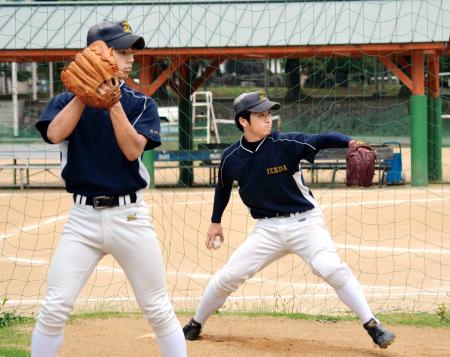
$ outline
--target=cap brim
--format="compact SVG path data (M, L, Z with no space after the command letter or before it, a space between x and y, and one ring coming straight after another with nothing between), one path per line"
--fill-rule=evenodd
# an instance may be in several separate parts
M274 102L267 100L247 110L250 112L263 112L267 110L278 110L282 107L281 106L278 102Z
M107 42L108 46L113 48L115 49L122 50L130 48L140 50L144 49L145 45L145 41L142 37L128 33L127 34L121 37Z

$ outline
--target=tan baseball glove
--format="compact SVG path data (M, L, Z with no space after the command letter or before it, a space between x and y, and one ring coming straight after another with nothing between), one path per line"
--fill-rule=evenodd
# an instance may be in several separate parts
M98 40L93 43L75 56L74 60L70 62L68 66L61 71L61 79L65 86L70 91L82 102L88 106L100 108L109 108L121 98L118 76L118 65L112 53L113 49L108 47L103 41ZM99 86L110 79L112 84L111 88L102 95L98 91Z

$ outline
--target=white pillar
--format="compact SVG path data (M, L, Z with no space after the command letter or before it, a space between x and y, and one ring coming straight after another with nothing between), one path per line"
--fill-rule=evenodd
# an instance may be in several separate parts
M18 79L17 72L17 63L12 61L11 65L12 85L12 90L13 112L13 124L14 136L18 136L19 134L19 120L18 99L18 84L17 77Z
M7 86L7 79L6 75L3 74L5 73L1 73L0 76L2 82L1 83L2 90L2 94L6 94L8 93Z
M38 89L38 81L37 68L37 64L36 62L32 62L32 95L33 101L37 101L38 97L38 93L37 95Z
M54 79L53 66L53 62L49 62L48 64L49 68L49 92L50 98L53 98L54 94Z

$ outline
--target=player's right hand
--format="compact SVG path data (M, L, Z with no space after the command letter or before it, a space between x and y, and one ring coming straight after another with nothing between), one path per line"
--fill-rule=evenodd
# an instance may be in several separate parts
M211 224L207 232L207 237L205 243L206 247L210 250L213 249L212 242L218 236L223 244L224 238L223 233L223 229L220 223L211 223Z

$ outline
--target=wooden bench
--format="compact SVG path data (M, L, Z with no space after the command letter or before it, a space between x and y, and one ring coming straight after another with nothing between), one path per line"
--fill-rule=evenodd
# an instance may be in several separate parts
M17 159L19 158L13 158L11 163L0 163L0 171L7 170L12 170L12 187L19 187L23 189L31 186L30 177L43 171L47 172L54 176L59 178L60 176L52 172L52 170L57 170L61 168L61 164L56 162L55 163L37 162L31 162L27 160ZM37 172L30 173L30 171L35 171ZM61 184L61 188L65 185Z
M315 162L312 164L306 161L302 161L301 164L302 168L311 171L311 183L318 183L318 174L320 170L332 170L332 176L331 183L335 185L335 180L337 171L347 169L346 160L346 148L341 148L339 149L323 149L318 152L315 158ZM379 187L386 183L386 174L391 166L393 155L393 151L391 147L387 145L369 145L377 152L377 159L375 163L375 169L378 173L378 177Z
M177 168L187 168L200 167L209 169L209 184L214 186L217 182L217 178L218 170L222 153L226 144L216 148L212 145L205 149L189 151L155 151L155 162L178 162ZM38 162L14 158L8 163L0 162L0 171L5 170L12 170L13 186L23 188L32 186L30 182L30 177L40 172L45 171L59 178L52 170L60 170L60 163L56 162ZM311 171L311 183L318 183L318 173L322 170L332 170L332 176L331 183L335 184L336 173L340 170L346 170L346 149L324 149L319 151L313 164L305 161L301 162L302 169ZM387 145L370 145L376 150L377 158L375 169L378 173L378 181L380 186L386 183L386 173L390 169L393 155L393 151L391 147ZM161 169L165 167L156 167L156 169ZM195 167L194 163L199 163ZM173 169L173 166L168 167Z
M196 161L198 163L198 167L207 168L209 169L209 184L214 186L217 182L217 175L223 148L217 149L208 149L188 151L155 151L155 155L154 158L155 162L178 162L179 164L178 168L193 168ZM155 169L161 169L165 167L155 167ZM175 167L171 166L166 168L172 169ZM188 162L192 162L194 164L185 164Z
M199 166L209 168L209 185L215 185L217 181L217 174L223 148L211 149L188 151L155 151L155 162L180 162L179 168L193 168L195 162L199 162ZM311 171L311 183L318 183L318 174L320 170L332 170L332 178L331 182L334 186L337 171L342 170L346 170L346 149L324 149L319 151L315 158L315 162L312 164L306 161L301 162L302 169ZM377 158L375 169L378 173L378 181L380 186L386 183L386 172L390 169L393 155L393 151L391 147L387 145L370 145L376 150ZM192 162L192 165L186 165L185 162ZM173 166L169 167L173 169Z

